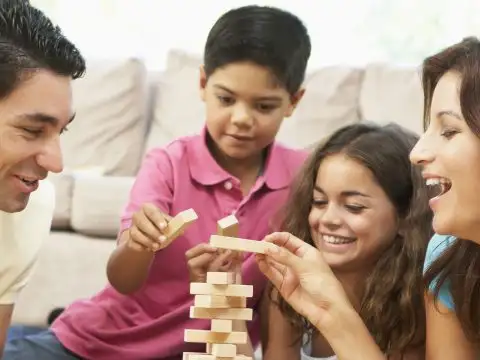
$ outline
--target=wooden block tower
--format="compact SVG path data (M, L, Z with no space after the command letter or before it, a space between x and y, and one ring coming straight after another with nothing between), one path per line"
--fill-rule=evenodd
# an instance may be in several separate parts
M248 338L248 333L233 330L233 320L252 320L253 314L252 309L246 307L246 299L253 296L253 285L241 285L241 279L236 277L235 273L223 272L209 272L205 283L190 283L190 294L195 295L194 304L190 310L190 318L211 319L211 330L185 330L184 340L187 342L206 343L206 353L183 353L183 360L251 360L251 357L237 354L237 344L247 344ZM218 236L225 237L226 241L238 235L238 222L234 215L218 220L217 227ZM241 251L243 250L229 247L228 249ZM225 249L228 247L220 246L219 248Z

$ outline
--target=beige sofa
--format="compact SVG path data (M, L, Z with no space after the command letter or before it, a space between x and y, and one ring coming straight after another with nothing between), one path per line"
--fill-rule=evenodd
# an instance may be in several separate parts
M66 169L61 175L50 176L57 190L57 204L51 236L44 245L35 275L23 292L14 314L14 324L44 325L49 311L56 307L62 307L79 298L89 297L106 284L106 261L114 246L119 224L119 218L145 151L155 146L162 146L179 136L197 132L203 124L203 105L198 96L198 69L200 58L175 49L168 56L164 73L148 73L141 61L134 59L90 63L86 77L74 83L74 96L77 118L62 139ZM422 96L418 69L377 64L361 68L338 66L310 70L306 82L307 92L293 117L286 120L278 137L280 141L295 147L306 147L343 125L365 120L381 122L397 122L417 132L421 131Z

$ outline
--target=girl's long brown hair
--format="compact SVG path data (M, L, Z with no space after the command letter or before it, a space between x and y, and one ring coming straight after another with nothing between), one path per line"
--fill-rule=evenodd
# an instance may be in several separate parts
M402 231L393 242L391 246L381 254L365 282L365 290L361 305L360 314L377 343L386 354L403 353L408 346L424 345L424 316L422 270L428 240L432 234L431 225L431 213L428 207L428 196L424 182L418 169L410 165L409 154L419 137L393 124L383 126L365 123L344 127L331 136L326 142L314 149L293 185L289 200L282 214L281 228L313 245L308 222L308 217L312 204L314 187L318 170L323 159L333 154L342 153L363 165L370 170L395 207L402 226ZM290 322L298 334L313 334L315 330L310 323L299 315L280 297L277 303L278 294L272 289L271 298Z
M434 293L436 300L442 286L446 286L447 279L454 304L456 314L467 337L471 342L480 343L480 246L470 241L458 239L429 266L424 277L427 289L435 279ZM480 41L476 38L470 37L426 59L423 64L423 75L422 79L424 94L424 126L428 127L431 104L434 90L441 77L448 71L456 71L461 77L461 83L459 94L461 108L464 119L473 133L480 138Z

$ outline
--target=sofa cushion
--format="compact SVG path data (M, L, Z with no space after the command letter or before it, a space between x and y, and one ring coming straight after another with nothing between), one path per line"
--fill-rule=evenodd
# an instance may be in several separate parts
M134 175L138 169L143 151L147 120L147 110L148 100L147 95L146 70L144 65L141 61L135 59L89 62L86 77L73 81L73 101L77 116L70 126L68 131L62 138L62 146L66 171L81 167L99 166L104 168L106 174L122 176Z
M341 127L360 121L358 106L360 89L364 71L352 67L328 66L307 74L304 85L306 90L303 98L300 102L292 117L285 119L277 136L278 140L292 147L305 148L317 143Z
M72 229L81 234L100 237L116 238L118 232L120 227L120 218L129 197L130 191L133 185L134 177L120 177L77 175L75 179L72 202L72 219L71 221Z
M305 83L307 91L294 114L290 119L286 119L277 137L280 142L293 147L302 148L310 145L344 125L359 121L358 108L358 96L360 89L363 72L358 69L342 67L327 67L308 74ZM166 70L159 81L157 93L154 104L154 118L148 138L146 150L159 146L163 146L177 137L198 132L204 124L204 106L199 95L199 70L202 60L200 56L189 54L180 50L173 50L168 53Z
M115 241L108 241L97 238L92 238L73 233L53 231L44 243L41 249L36 269L32 277L21 293L15 308L12 320L14 324L19 324L39 326L46 326L47 317L50 311L57 307L64 307L76 300L90 297L103 288L107 282L105 269L109 257L116 245Z
M61 229L67 229L70 227L71 213L71 205L73 193L73 184L74 180L72 174L64 172L64 173L57 174L51 173L48 177L54 186L56 193L56 200L54 214L52 224L52 229L60 230Z
M365 75L360 95L360 107L362 120L374 121L380 123L394 122L420 134L423 128L423 93L421 85L421 75L419 69L412 67L406 67L384 64L373 64L368 66L365 71Z

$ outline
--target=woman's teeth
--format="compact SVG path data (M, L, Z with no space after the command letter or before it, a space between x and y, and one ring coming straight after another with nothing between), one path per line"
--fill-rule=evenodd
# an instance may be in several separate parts
M334 244L344 244L351 243L355 241L355 239L342 237L332 236L328 235L324 235L322 236L323 240L327 243Z
M440 196L444 194L449 191L452 185L451 181L445 178L430 178L426 180L426 184L429 189L433 189L434 196Z

